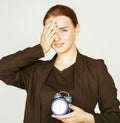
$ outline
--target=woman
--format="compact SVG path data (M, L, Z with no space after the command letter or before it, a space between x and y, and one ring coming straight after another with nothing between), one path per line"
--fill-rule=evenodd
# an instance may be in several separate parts
M36 45L37 46L27 48L14 54L4 57L0 61L0 79L7 84L15 86L26 90L27 94L26 106L25 111L24 123L63 123L120 123L120 111L119 107L120 103L117 97L117 89L116 89L112 78L108 72L103 60L97 60L80 54L75 45L76 37L79 33L80 27L75 12L70 8L66 6L62 5L56 5L49 9L45 16L43 21L44 27L43 31L40 38L40 44ZM54 95L61 90L66 91L71 95L73 102L68 106L73 112L60 116L56 115L52 115L51 108L51 104L53 100ZM55 50L56 54L53 59L45 61L39 60L41 58L49 51L51 47ZM97 103L98 103L101 113L99 114L95 113L94 109Z

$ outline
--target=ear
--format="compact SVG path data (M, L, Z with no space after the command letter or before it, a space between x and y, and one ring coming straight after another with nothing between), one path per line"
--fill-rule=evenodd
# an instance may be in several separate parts
M75 35L78 36L80 32L80 24L77 24L75 28Z

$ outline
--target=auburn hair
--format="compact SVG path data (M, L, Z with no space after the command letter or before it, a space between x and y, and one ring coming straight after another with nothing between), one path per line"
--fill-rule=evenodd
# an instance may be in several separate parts
M61 16L61 15L66 16L70 18L74 26L76 27L77 23L78 25L78 20L76 15L74 11L74 10L67 6L63 5L56 5L52 7L47 11L47 12L43 20L43 25L45 25L45 23L46 19L47 19L52 16L54 17Z

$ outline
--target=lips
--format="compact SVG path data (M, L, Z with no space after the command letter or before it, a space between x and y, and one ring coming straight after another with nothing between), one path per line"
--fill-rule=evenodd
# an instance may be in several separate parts
M62 47L64 44L65 43L54 43L54 46L58 48Z

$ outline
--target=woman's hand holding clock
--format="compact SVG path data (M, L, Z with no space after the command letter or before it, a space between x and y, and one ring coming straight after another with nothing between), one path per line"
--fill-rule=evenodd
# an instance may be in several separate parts
M95 123L94 118L92 114L86 112L80 108L71 104L69 104L69 108L73 111L72 112L64 115L52 115L52 117L57 119L63 122L64 123Z

